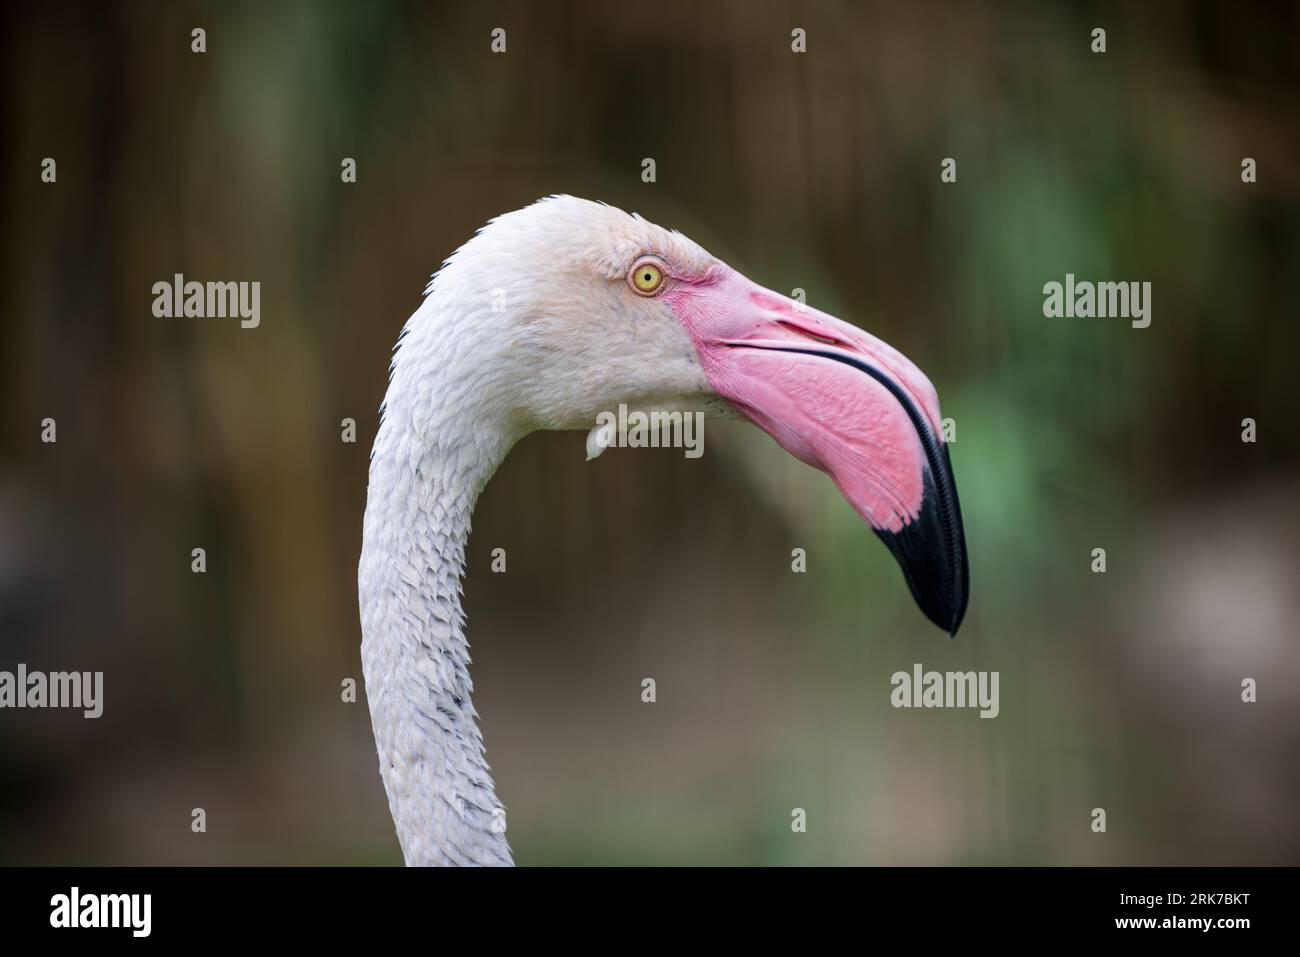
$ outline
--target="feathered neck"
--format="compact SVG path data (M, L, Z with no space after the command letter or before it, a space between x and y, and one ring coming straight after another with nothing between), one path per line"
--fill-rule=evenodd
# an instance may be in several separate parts
M495 794L474 709L460 588L472 510L478 495L514 441L487 410L475 406L471 388L459 379L455 362L438 362L438 339L450 330L416 322L431 303L428 299L408 328L393 373L373 451L358 577L364 677L382 775L401 847L408 865L465 864L496 865L513 863L505 835L505 812Z

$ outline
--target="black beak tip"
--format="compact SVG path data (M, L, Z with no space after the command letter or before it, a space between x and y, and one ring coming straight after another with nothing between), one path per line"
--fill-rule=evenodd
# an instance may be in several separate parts
M941 484L945 491L938 491L930 471L926 470L924 494L920 514L896 532L874 529L899 563L914 599L927 618L952 638L956 636L966 613L969 595L969 568L959 504L945 447L941 463L947 472Z
M781 350L823 356L850 365L871 376L890 392L906 412L915 429L925 457L923 494L920 512L896 532L873 528L898 561L914 598L928 619L954 639L965 615L969 592L969 570L960 507L947 443L941 441L914 402L894 378L867 362L840 354L808 349L789 348Z

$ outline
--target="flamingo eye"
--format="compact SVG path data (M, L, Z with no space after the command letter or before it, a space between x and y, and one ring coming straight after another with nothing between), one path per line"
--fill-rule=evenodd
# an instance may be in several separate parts
M658 292L664 283L664 275L662 270L655 262L648 260L641 260L634 267L629 277L630 283L636 292L642 295L651 296Z

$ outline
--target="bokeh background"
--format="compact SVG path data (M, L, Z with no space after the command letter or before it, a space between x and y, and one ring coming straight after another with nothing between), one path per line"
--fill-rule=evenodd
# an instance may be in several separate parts
M918 613L891 558L829 484L744 423L711 426L699 461L672 450L614 450L588 464L581 433L535 434L516 447L479 502L465 587L478 711L519 863L1178 864L1300 862L1300 515L1296 359L1300 352L1300 12L1292 5L721 3L167 3L7 5L4 10L4 316L0 323L0 668L104 670L106 713L0 712L0 863L399 863L364 703L341 703L340 681L361 676L355 579L368 459L392 345L433 269L489 217L559 191L604 200L685 232L752 278L862 325L907 353L930 375L959 431L952 452L967 524L974 591L966 626L950 643ZM912 666L1000 671L1002 715L891 709L889 675ZM151 284L180 272L193 279L262 281L262 324L153 318ZM1153 324L1042 317L1042 285L1065 276L1153 282ZM488 573L493 547L508 549L508 574ZM1259 680L1259 703L1240 703L1242 677ZM190 573L192 547L207 548L208 574ZM359 182L340 183L341 158L357 158ZM790 573L791 548L808 550L807 574ZM1089 52L1094 26L1107 28L1108 53ZM58 444L39 442L44 417L57 418ZM1090 572L1092 548L1107 548L1108 573ZM1107 809L1108 833L1091 833L1091 808ZM342 418L358 420L358 443L340 442ZM39 181L45 156L57 158L57 185ZM193 807L208 811L208 833L190 833ZM207 29L207 54L189 51L193 27ZM939 182L946 156L958 159L957 184ZM640 702L644 676L657 679L658 703ZM1241 442L1242 418L1258 420L1258 443ZM793 807L807 809L808 833L791 833ZM790 52L792 28L807 30L807 54ZM658 182L641 182L641 158L656 158ZM1240 181L1245 156L1258 160L1258 183ZM488 50L496 26L507 29L507 53Z

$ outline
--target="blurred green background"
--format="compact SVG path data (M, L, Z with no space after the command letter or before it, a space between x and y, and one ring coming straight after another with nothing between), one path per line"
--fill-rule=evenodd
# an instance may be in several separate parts
M94 722L64 711L0 712L0 863L400 863L364 704L340 702L340 681L360 677L356 576L368 461L391 348L432 270L489 217L558 191L603 200L683 231L752 278L863 326L908 354L934 381L959 433L952 453L967 522L974 596L962 635L950 643L918 613L891 558L828 482L741 422L709 427L704 457L617 449L587 464L580 433L535 434L516 447L479 502L465 583L477 708L519 863L1175 864L1300 862L1300 514L1296 363L1300 350L1300 14L1295 4L1249 10L1231 4L998 4L660 3L168 3L9 5L4 9L4 281L10 297L0 332L0 668L104 670L105 716ZM1000 671L1002 715L891 709L889 675L912 666ZM153 318L151 285L178 272L200 280L261 280L262 324ZM1065 276L1153 283L1153 324L1042 317L1042 285ZM508 549L508 575L487 573L493 547ZM1259 703L1240 703L1242 677L1259 680ZM209 573L191 574L190 549L207 548ZM791 548L808 549L808 573L790 573ZM340 183L341 158L357 159L358 183ZM44 417L58 419L57 445L39 442ZM342 418L358 420L358 443L339 442ZM1091 808L1107 809L1107 834L1090 832ZM1107 548L1108 573L1090 572L1092 548ZM57 185L39 181L45 156L58 160ZM193 807L208 811L208 833L190 833ZM1094 26L1108 30L1106 54L1089 52ZM489 32L507 29L507 53L490 53ZM957 159L958 182L940 183L940 161ZM658 703L640 702L644 676L657 679ZM790 832L793 807L807 809L807 834ZM807 30L807 54L790 52L792 28ZM1258 160L1258 183L1240 182L1245 156ZM192 28L207 29L207 53L190 52ZM641 158L656 158L658 182L641 182ZM1240 441L1246 416L1258 420L1258 443Z

